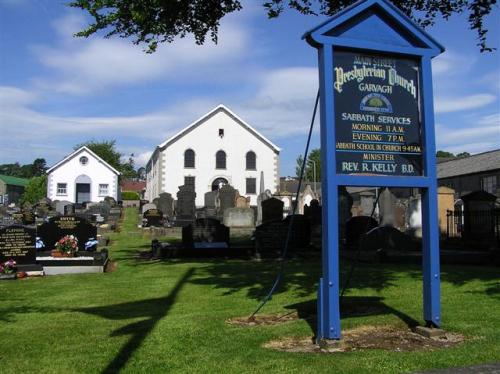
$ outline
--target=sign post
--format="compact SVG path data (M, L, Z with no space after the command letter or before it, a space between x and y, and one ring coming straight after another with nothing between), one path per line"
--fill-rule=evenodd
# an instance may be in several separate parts
M307 33L304 38L318 50L320 87L323 209L323 249L322 272L318 292L318 339L337 339L341 338L339 299L339 212L338 192L340 186L397 187L420 188L422 192L423 270L424 319L428 326L437 327L441 324L440 307L439 245L434 129L431 59L444 51L443 47L428 35L392 4L385 0L364 0L356 3Z

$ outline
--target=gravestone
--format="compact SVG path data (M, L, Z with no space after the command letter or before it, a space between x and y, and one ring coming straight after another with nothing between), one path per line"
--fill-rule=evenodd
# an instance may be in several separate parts
M348 220L353 216L351 211L353 204L353 199L348 192L345 186L339 186L339 234L340 238L345 239L346 237L346 224Z
M346 223L346 242L347 246L353 248L358 246L361 236L374 228L378 227L378 222L370 216L356 216L349 219Z
M64 215L74 215L75 213L75 208L74 204L68 204L64 206Z
M55 243L63 237L67 235L74 235L78 240L78 247L81 252L85 249L85 243L91 238L96 238L97 234L97 228L84 218L75 216L59 216L48 219L49 221L39 226L37 230L37 235L45 245L45 249L48 250L54 249Z
M193 222L195 218L196 207L195 206L196 192L195 194L194 186L190 185L183 185L179 187L179 191L177 192L176 215L176 220L175 222L176 226L184 226L189 224Z
M278 255L282 253L287 238L291 217L291 215L282 220L275 220L266 222L256 227L255 234L255 239L256 251L259 253L273 253ZM293 225L290 236L289 245L289 250L301 248L304 249L309 247L310 239L310 222L304 215L296 214L294 218Z
M373 192L368 191L364 191L359 194L360 196L360 201L361 215L368 216L370 216L372 212L374 207L374 203L375 195Z
M165 193L165 192L160 194L158 200L156 204L158 209L163 212L163 213L167 218L171 218L173 215L173 199L171 194L169 193Z
M238 195L238 191L228 184L227 184L220 188L218 192L219 209L218 216L223 217L225 209L234 208L235 204L236 196Z
M379 199L379 206L380 214L381 226L395 226L396 224L395 210L394 209L396 205L397 199L387 187L381 193Z
M225 226L232 227L255 227L254 214L254 210L251 208L240 208L236 207L234 208L229 208L224 211L223 221Z
M144 204L141 209L142 209L141 212L143 214L148 210L152 209L156 209L159 208L155 205L157 204L151 203L146 203L148 204Z
M65 200L59 201L55 201L55 211L62 215L65 215L65 206L68 205L73 204L69 201Z
M257 224L259 225L263 222L262 217L262 204L265 200L269 199L273 196L272 195L271 191L267 190L263 192L259 193L259 194L257 198ZM261 189L263 188L262 179L261 181ZM261 172L261 179L263 174Z
M36 252L35 247L36 235L36 231L34 228L30 228L18 225L5 227L0 229L0 262L4 262L13 259L18 264L34 264L36 261Z
M117 206L116 198L115 200L114 198L110 196L106 196L104 199L105 202L109 204L108 205L112 208L116 206Z
M204 213L206 217L215 217L217 214L217 208L218 190L214 190L216 191L212 191L205 193L204 198Z
M104 202L89 204L86 210L84 211L90 216L95 215L99 215L103 217L105 221L107 221L109 217L111 209L110 205L107 203L103 201Z
M409 198L409 205L407 211L407 219L409 226L408 233L412 236L418 238L422 238L422 210L421 199L420 195Z
M320 248L322 244L322 209L317 199L313 199L310 203L310 206L305 205L304 210L304 216L308 218L310 222L311 228L311 242L315 247Z
M35 223L35 219L36 219L34 210L32 206L28 204L28 205L23 206L22 212L23 216L22 221L24 226L25 225L31 225Z
M236 198L235 207L238 208L249 208L250 206L250 199L249 197L241 196L237 196Z
M230 230L218 220L213 218L204 218L202 219L196 219L194 223L187 225L182 228L182 239L184 247L189 248L193 248L196 243L224 243L229 247Z
M283 220L283 210L284 202L279 199L273 197L262 201L262 223L263 223L275 220Z
M153 208L155 209L149 209L143 213L143 227L159 227L163 226L163 211L162 213L159 209Z

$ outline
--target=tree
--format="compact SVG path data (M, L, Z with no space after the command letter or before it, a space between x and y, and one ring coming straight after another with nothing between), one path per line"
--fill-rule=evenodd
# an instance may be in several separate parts
M32 177L25 188L24 192L21 197L20 200L21 205L27 202L33 204L37 202L41 199L46 196L47 192L47 178L46 174L41 176Z
M83 146L85 146L95 153L106 162L111 166L121 172L121 166L122 168L121 159L122 154L115 149L116 142L115 140L107 141L104 140L102 141L91 140L84 143L74 146L75 151Z
M460 158L469 157L470 155L470 153L466 152L462 152L455 155L457 156L454 157Z
M32 176L40 176L44 175L47 169L46 164L46 160L43 158L38 158L36 159L35 159L32 165L31 172Z
M312 182L321 182L321 152L319 148L312 150L309 154L307 159L306 168L304 172L304 180ZM300 174L303 163L303 157L301 154L296 160L296 173L297 177L300 177Z
M137 172L135 171L134 164L134 154L131 154L127 162L126 162L121 165L121 169L122 177L125 179L133 179L137 178Z
M445 158L451 158L455 157L454 154L446 151L438 150L436 153L436 157Z
M146 169L143 167L141 167L137 169L137 178L142 181L145 181L146 179Z
M150 53L155 51L159 43L174 41L176 37L182 38L189 34L193 34L197 44L204 44L207 34L216 43L220 21L225 15L242 9L241 0L195 0L185 1L151 0L75 0L68 5L87 11L94 21L75 36L87 37L102 30L106 32L105 37L117 36L131 39L134 44L147 44L146 51ZM485 27L484 20L489 15L497 0L392 0L392 2L423 28L434 24L436 19L449 19L452 14L468 13L469 28L477 33L479 47L481 52L494 50L486 45L488 31ZM276 18L289 8L306 15L316 15L321 14L330 16L342 10L357 0L261 0L269 18Z
M134 154L131 154L126 162L121 162L122 155L116 148L116 140L110 140L109 141L103 140L101 141L91 140L75 146L75 150L85 146L95 153L106 162L121 173L122 178L127 179L133 179L137 177L137 173L134 167Z

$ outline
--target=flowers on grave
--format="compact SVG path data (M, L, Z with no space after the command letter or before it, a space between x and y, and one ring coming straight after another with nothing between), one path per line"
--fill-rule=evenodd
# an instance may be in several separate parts
M3 263L0 263L0 274L12 274L16 272L17 268L17 262L11 259Z
M71 235L66 235L58 241L55 245L55 250L63 254L69 255L73 255L77 252L78 248L78 240L75 236Z

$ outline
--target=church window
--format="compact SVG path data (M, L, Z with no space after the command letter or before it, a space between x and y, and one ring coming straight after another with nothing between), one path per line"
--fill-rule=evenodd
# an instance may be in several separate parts
M226 154L225 152L221 150L216 153L216 169L226 169Z
M246 194L256 194L256 178L246 178Z
M246 155L246 170L256 170L256 155L253 151L249 151Z
M194 168L195 166L195 154L193 150L191 149L189 149L185 151L184 156L184 167L187 168Z

